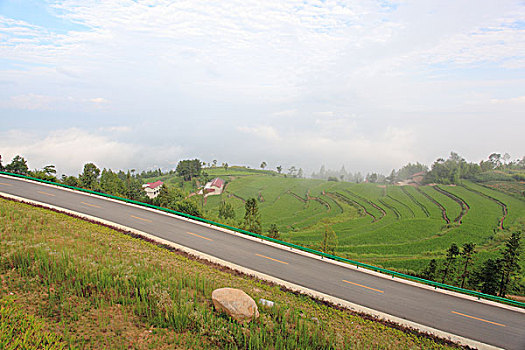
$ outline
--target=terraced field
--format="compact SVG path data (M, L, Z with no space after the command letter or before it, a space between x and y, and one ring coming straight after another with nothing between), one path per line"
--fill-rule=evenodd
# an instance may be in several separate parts
M505 235L503 229L525 218L525 201L513 196L488 187L469 182L456 186L441 185L420 187L346 183L309 179L297 179L259 174L255 175L230 178L224 193L220 196L208 197L205 208L207 218L216 219L220 202L224 200L232 204L236 213L236 221L241 220L244 214L244 200L254 197L258 199L264 233L268 230L271 224L276 224L283 239L313 248L320 249L325 226L329 226L336 232L338 239L337 254L357 260L403 271L419 271L433 258L442 259L446 250L453 242L460 246L464 243L475 242L481 256L493 256L499 251Z

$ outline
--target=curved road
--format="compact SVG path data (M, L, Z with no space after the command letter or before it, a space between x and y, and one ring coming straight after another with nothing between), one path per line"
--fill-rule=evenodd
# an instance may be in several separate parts
M241 237L149 210L99 197L11 177L0 175L0 194L5 193L48 204L93 216L142 231L241 266L360 305L440 330L501 348L521 350L525 350L525 313L509 307L501 307L423 288L341 266Z

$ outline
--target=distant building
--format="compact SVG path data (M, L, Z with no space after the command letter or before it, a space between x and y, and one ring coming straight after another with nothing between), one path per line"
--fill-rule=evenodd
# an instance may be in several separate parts
M412 175L412 181L415 183L419 185L422 184L423 181L426 174L425 170L420 172L416 173Z
M399 181L395 184L398 185L403 186L408 185L415 186L422 185L422 183L426 174L425 170L412 175L411 176L410 178L402 181Z
M212 195L218 195L222 193L224 187L225 181L219 178L215 178L215 179L205 184L204 189L203 189L205 196Z
M152 183L143 184L142 187L146 193L147 196L152 199L158 196L158 195L163 184L164 183L160 180Z

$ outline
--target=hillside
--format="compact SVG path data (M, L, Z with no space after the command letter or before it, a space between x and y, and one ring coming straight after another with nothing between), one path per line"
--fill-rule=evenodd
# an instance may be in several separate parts
M227 172L222 168L206 169L210 177L220 176L227 181L224 193L218 196L209 196L203 204L205 216L213 220L222 221L218 216L218 209L223 200L233 205L236 216L232 224L240 226L244 213L244 205L247 199L256 197L261 215L263 232L267 232L272 224L276 224L281 234L281 239L316 249L320 249L326 225L334 230L338 238L337 255L368 263L409 273L420 273L432 259L443 260L447 249L454 243L460 247L465 243L475 243L477 252L475 263L476 267L489 258L496 258L510 233L507 229L525 220L525 202L520 195L519 182L498 182L476 183L465 180L459 185L398 186L381 184L340 182L286 177L275 173L264 173L252 169L248 172L241 168L229 168ZM168 184L178 185L177 177L164 177Z
M416 334L410 333L318 303L308 298L283 291L278 288L193 260L150 243L113 230L50 211L0 199L0 265L1 283L0 288L1 328L0 344L23 344L24 348L102 348L165 349L169 348L194 349L292 349L368 348L439 349L450 347ZM226 286L241 288L257 300L263 298L277 302L275 308L260 307L261 317L249 325L243 326L214 311L210 298L211 290Z

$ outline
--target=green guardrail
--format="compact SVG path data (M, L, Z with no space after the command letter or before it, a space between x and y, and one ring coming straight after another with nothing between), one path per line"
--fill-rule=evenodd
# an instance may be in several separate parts
M439 288L473 296L481 300L481 298L525 308L525 303L510 299L478 292L421 278L386 269L326 253L291 243L268 237L241 229L212 221L184 213L133 200L128 199L90 190L67 185L51 181L36 178L24 175L11 173L0 171L0 174L17 177L71 189L134 204L166 212L219 227L227 229L264 240L280 244L288 247L317 255L326 258L354 265L360 267L392 276L392 278L397 277L418 282L424 284Z

